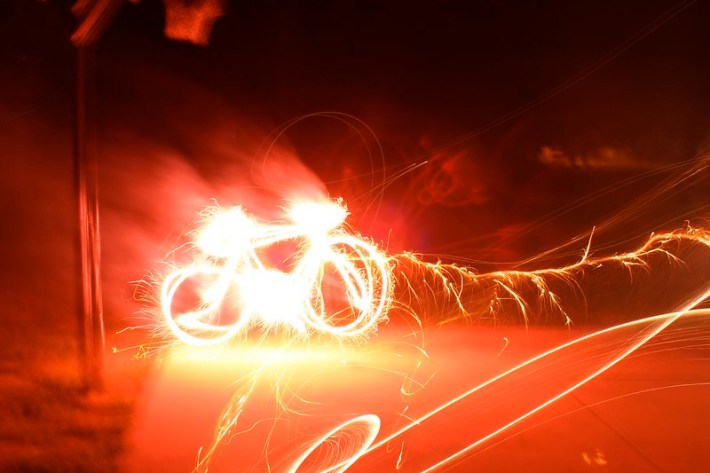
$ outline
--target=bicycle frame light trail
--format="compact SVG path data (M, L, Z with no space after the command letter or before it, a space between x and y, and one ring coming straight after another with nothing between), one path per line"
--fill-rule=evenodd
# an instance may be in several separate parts
M347 232L344 227L347 210L341 201L294 203L285 213L283 221L264 223L239 206L211 209L205 213L204 225L196 232L193 246L194 260L176 268L162 280L160 297L162 313L166 323L174 335L184 342L195 345L209 345L229 340L256 326L264 331L279 330L298 336L316 334L350 338L366 335L386 317L391 286L388 261L375 245ZM284 246L288 247L288 255L282 255Z

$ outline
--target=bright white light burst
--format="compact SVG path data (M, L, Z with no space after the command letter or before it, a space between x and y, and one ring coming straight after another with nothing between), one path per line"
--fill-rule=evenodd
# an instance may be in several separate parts
M209 345L226 341L257 325L264 330L280 327L302 335L318 333L350 338L366 334L386 317L391 283L390 269L387 259L374 244L349 233L343 227L348 212L341 201L296 203L286 211L287 220L278 223L260 221L239 206L215 211L207 223L196 233L195 244L197 255L192 263L179 267L165 277L161 289L161 309L167 325L180 340L193 345ZM283 256L283 248L291 248L291 255Z

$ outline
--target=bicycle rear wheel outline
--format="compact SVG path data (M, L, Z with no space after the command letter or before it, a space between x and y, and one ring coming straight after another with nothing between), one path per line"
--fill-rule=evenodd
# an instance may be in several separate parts
M226 269L204 264L179 269L170 274L163 282L161 294L161 308L166 324L177 338L192 345L206 346L218 344L233 338L240 330L248 324L251 318L249 314L240 313L238 319L235 323L224 325L204 321L214 319L215 315L219 314L219 309L233 283L233 277L225 273ZM212 301L197 309L179 314L174 314L172 307L173 299L183 283L196 276L218 277L212 288L219 284L218 291L219 297L214 296ZM211 333L214 335L204 336L195 334Z

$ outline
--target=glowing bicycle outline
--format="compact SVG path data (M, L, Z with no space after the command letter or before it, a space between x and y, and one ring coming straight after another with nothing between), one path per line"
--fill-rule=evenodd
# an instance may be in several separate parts
M161 289L161 309L167 325L180 340L193 345L211 345L226 341L259 318L263 322L276 321L290 324L301 332L319 332L344 337L354 337L365 333L386 315L390 278L387 260L374 245L348 233L342 228L347 212L340 202L316 203L295 204L286 212L290 222L262 224L238 206L216 213L212 221L202 229L196 245L203 251L204 261L179 268L166 276ZM339 278L353 316L351 321L342 325L329 323L340 315L328 314L323 291L323 278L326 265L332 266ZM292 271L283 271L265 266L256 251L284 241L304 242ZM173 301L177 292L186 281L200 277L214 278L202 296L202 303L192 311L173 313ZM277 315L265 313L278 308L270 307L270 302L254 294L267 289L258 285L268 286L270 282L290 293L291 314ZM221 308L229 294L234 289L246 297L247 304L233 308L238 316L235 322L228 324L219 323ZM279 294L267 294L272 302Z

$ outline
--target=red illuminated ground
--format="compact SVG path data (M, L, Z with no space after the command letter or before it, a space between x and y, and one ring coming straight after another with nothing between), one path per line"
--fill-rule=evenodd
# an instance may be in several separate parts
M704 404L710 391L707 360L701 339L707 336L708 323L697 318L686 320L653 343L559 401L481 445L450 471L666 471L679 472L702 471L710 466L706 448L709 413ZM273 465L283 465L283 458L346 419L365 413L377 413L383 421L381 432L393 431L407 421L399 416L405 403L398 393L408 362L389 353L401 335L385 331L364 355L342 364L334 352L319 352L317 347L301 359L281 360L290 375L285 402L301 412L282 413L279 422L270 416L279 412L268 377L258 386L239 423L244 431L219 449L214 471L264 471L263 455L266 450ZM127 459L128 471L187 471L195 465L198 449L210 443L217 420L244 376L258 365L253 351L243 348L208 355L176 349L151 379L137 410L139 420L131 433L131 448ZM576 348L542 362L533 369L492 384L457 407L392 442L388 452L361 460L348 471L393 471L403 439L405 446L402 471L418 471L471 441L490 434L590 370L596 369L626 344L629 332L602 338L592 346ZM579 331L502 329L488 330L449 326L428 334L430 357L417 377L427 385L406 401L408 417L427 410L533 356L583 334ZM697 342L682 339L690 332L697 334Z

